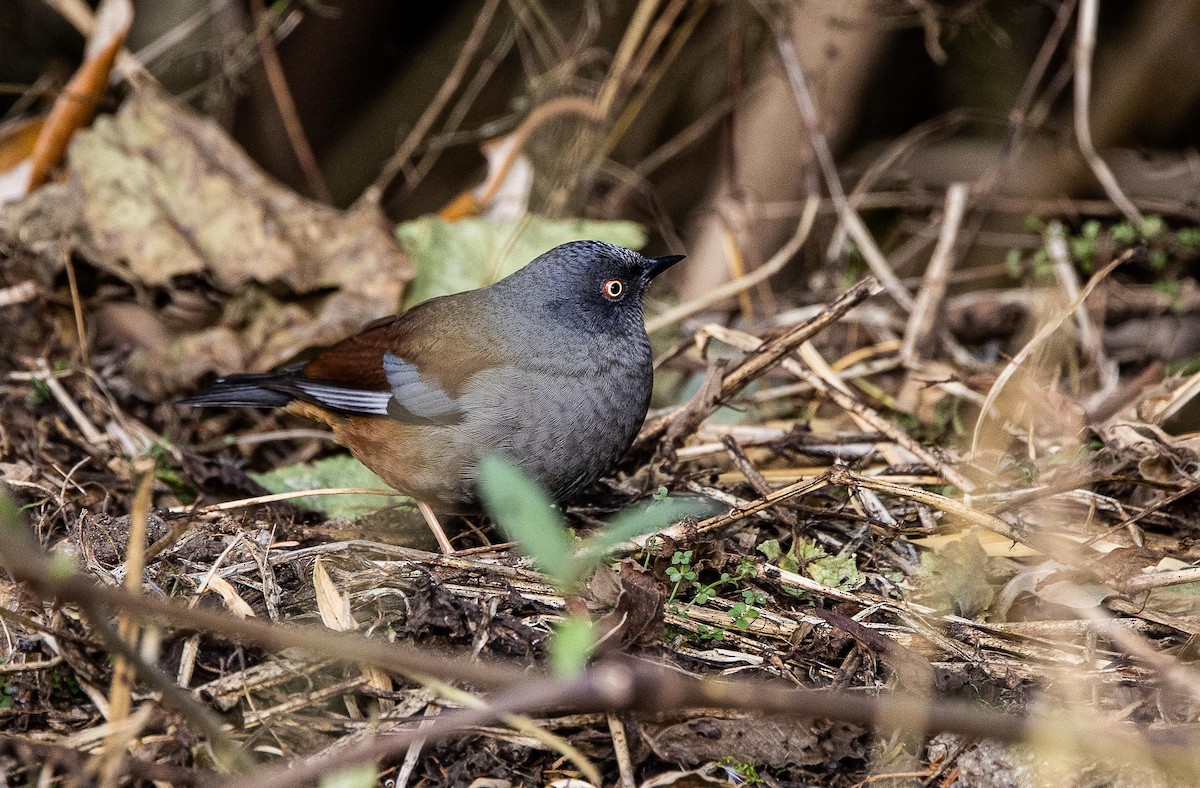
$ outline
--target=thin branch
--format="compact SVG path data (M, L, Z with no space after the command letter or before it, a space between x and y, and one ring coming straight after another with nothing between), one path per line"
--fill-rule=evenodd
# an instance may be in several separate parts
M808 237L814 224L820 200L811 196L806 202L797 228L791 239L766 263L744 276L720 285L701 297L668 310L647 321L647 331L652 333L668 327L704 310L713 304L748 290L779 272L799 251Z
M311 146L305 134L294 99L288 84L278 53L275 48L270 28L270 20L263 0L251 0L251 9L257 30L257 44L264 73L286 134L297 162L306 180L311 196L328 204L332 202L332 197Z
M945 208L938 242L925 273L916 303L910 313L900 354L906 364L914 364L932 332L940 305L946 291L947 279L954 262L953 251L966 206L968 189L965 183L954 183L947 189Z
M481 9L454 65L432 100L396 151L383 166L378 176L359 198L358 202L377 205L381 202L385 192L402 170L451 99L468 70L476 52L480 47L500 5L500 0L486 0Z
M1042 326L1035 336L1016 354L996 379L986 397L972 435L971 455L975 456L978 452L983 426L988 419L997 398L1008 382L1028 359L1036 349L1040 348L1061 326L1066 319L1074 314L1079 305L1083 304L1098 284L1106 278L1116 267L1130 259L1136 250L1130 249L1094 275L1088 282L1079 295L1066 309L1062 310L1052 319Z
M810 320L792 328L787 332L761 345L758 350L748 355L722 379L718 395L712 404L702 412L693 412L685 405L648 421L637 438L632 451L644 451L664 434L675 420L685 415L702 419L716 410L719 404L735 396L755 379L780 362L798 346L837 321L856 306L880 291L879 284L875 279L868 277L841 295ZM676 437L683 438L689 431L685 431Z
M775 14L763 8L756 2L756 6L770 25L804 125L804 130L816 158L831 198L839 216L871 270L891 297L906 311L910 311L914 303L912 296L898 279L859 215L850 205L841 184L834 158L827 139L821 129L820 119L807 77L800 63L791 37Z
M1074 129L1078 146L1089 167L1109 198L1135 226L1141 226L1143 219L1142 214L1123 192L1111 170L1095 149L1090 130L1089 113L1092 62L1095 48L1099 0L1081 0L1078 13L1074 68Z

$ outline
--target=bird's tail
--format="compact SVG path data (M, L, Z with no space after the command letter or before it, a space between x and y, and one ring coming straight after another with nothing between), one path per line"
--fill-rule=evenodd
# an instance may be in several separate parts
M272 388L271 384L280 381L279 373L259 373L257 374L238 374L217 378L208 387L197 393L179 400L179 404L198 406L283 407L294 399L292 395Z

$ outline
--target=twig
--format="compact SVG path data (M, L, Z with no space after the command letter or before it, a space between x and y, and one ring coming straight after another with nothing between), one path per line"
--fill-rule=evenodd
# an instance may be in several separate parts
M333 495L369 495L405 497L402 493L389 489L375 488L322 488L313 490L284 492L213 504L198 508L187 506L170 507L168 511L173 514L185 514L200 515L226 511L299 498Z
M1077 298L1065 309L1060 312L1039 329L1037 333L1013 358L996 379L986 397L972 435L971 452L972 456L977 454L983 426L988 419L997 398L1008 382L1031 355L1037 349L1056 332L1079 305L1083 304L1098 284L1104 280L1116 267L1130 259L1136 250L1130 249L1099 271L1090 279Z
M1067 247L1067 238L1061 222L1054 219L1046 230L1046 255L1054 266L1055 277L1066 293L1068 301L1073 302L1079 299L1079 279L1075 277L1075 268L1070 261L1070 253ZM1098 332L1084 303L1080 302L1075 308L1075 323L1079 325L1079 343L1082 348L1087 361L1098 368L1104 363L1104 343ZM1111 383L1116 384L1115 378Z
M1200 678L1190 664L1170 654L1160 652L1149 643L1144 635L1117 624L1115 619L1101 610L1084 608L1081 612L1084 617L1095 624L1102 634L1128 655L1146 664L1168 682L1192 698L1193 702L1200 699Z
M230 738L223 728L223 723L209 708L173 682L171 678L156 666L143 659L138 650L119 635L109 622L107 612L90 599L76 600L86 614L91 625L107 647L135 668L138 675L147 685L159 693L165 706L172 708L183 718L195 726L196 732L206 736L216 757L236 770L247 772L253 768L253 762L237 743ZM110 589L119 595L128 593L117 589ZM134 600L146 597L127 595Z
M122 725L127 719L131 710L134 666L122 656L118 656L114 666L109 693L109 723L114 727L106 741L100 768L102 788L113 788L116 783L116 772L121 752L137 734L136 730L128 730ZM155 461L151 458L143 457L135 461L134 472L137 481L129 518L130 525L125 548L126 553L124 587L131 594L140 594L142 589L148 515L151 503L151 486L154 476ZM118 637L135 649L140 631L134 618L121 614L118 625Z
M1131 527L1142 519L1200 490L1200 482L1195 482L1147 507L1133 516L1118 523L1105 531L1099 533L1083 542L1083 546L1089 546L1096 542L1106 538L1119 531Z
M407 788L409 781L418 761L425 743L425 739L417 739L410 745L394 782L395 788ZM423 728L428 727L440 712L440 705L430 704L425 707L427 715L419 725Z
M606 715L609 730L612 740L619 771L621 788L635 788L636 784L625 728L620 718L612 714Z
M88 326L84 323L83 314L83 300L79 296L79 284L70 251L64 248L62 252L62 265L67 271L67 286L71 291L71 309L76 320L76 338L79 345L79 361L83 362L84 368L91 369L91 354L88 348Z
M1069 565L1090 573L1095 572L1095 560L1099 552L1056 534L1015 527L993 515L975 509L966 503L918 488L905 486L879 478L859 474L842 465L835 465L830 469L829 483L833 484L866 488L926 505L958 518L973 526L991 531Z
M540 726L527 715L516 713L503 713L495 718L511 728L541 743L550 749L559 753L576 765L585 778L595 785L599 785L601 781L599 772L587 757L566 739ZM444 682L424 674L414 673L409 677L446 699L455 703L464 708L486 710L490 707L488 702L470 693L452 686Z
M686 541L691 536L719 528L749 517L774 506L785 500L814 492L829 485L828 472L814 478L804 479L776 490L770 494L731 509L727 512L695 523L686 522L674 525L651 534L642 535L631 539L627 547L641 549L657 538L664 537L676 542Z
M1080 0L1077 21L1077 31L1074 62L1074 130L1079 149L1089 167L1109 198L1134 225L1140 227L1143 221L1142 214L1123 192L1109 167L1096 151L1091 135L1089 117L1092 60L1095 48L1099 5L1099 0Z
M62 656L56 656L48 660L44 660L24 662L8 662L0 664L0 676L8 674L46 670L57 666L63 662Z
M1077 0L1064 0L1056 11L1055 20L1042 43L1030 69L1025 78L1018 96L1008 114L1005 135L995 162L974 185L971 203L973 208L978 206L964 234L969 245L979 234L990 211L999 207L1002 201L997 198L997 193L1017 157L1016 152L1021 148L1031 107L1037 95L1037 91L1068 28Z
M976 118L977 113L962 109L952 109L943 114L915 126L890 142L881 154L874 159L857 180L847 196L848 203L855 210L869 206L872 200L877 199L877 192L873 192L876 182L908 153L935 138L949 135ZM840 224L831 235L826 252L826 260L836 261L846 242L846 228ZM906 258L903 248L893 254L892 258L898 267ZM917 233L909 243L926 244L923 233ZM836 208L830 209L836 214Z
M335 441L336 437L333 431L308 428L294 428L222 437L199 445L194 448L198 452L203 453L220 449L233 445L239 446L252 445L277 441L312 439Z
M913 308L913 299L896 276L865 225L846 199L828 141L821 129L820 119L807 78L796 53L794 44L776 14L756 1L755 5L771 27L776 44L798 106L807 136L840 219L857 245L869 267L891 297L907 312Z
M214 0L205 4L186 19L171 27L154 40L141 47L133 56L136 60L144 65L149 65L176 47L182 45L198 30L219 14L224 13L235 0Z
M434 510L426 503L422 501L417 501L418 510L421 514L443 553L448 556L452 556L455 552L453 546L446 535Z
M80 750L57 744L33 741L13 735L0 736L0 754L8 755L30 765L64 766L76 773L81 773L90 755ZM146 760L122 754L118 763L118 776L130 776L174 786L206 785L212 782L210 774L162 762Z
M38 370L33 373L35 378L43 383L81 431L86 442L93 446L100 446L107 443L107 438L92 422L70 396L55 375L51 373L49 366L44 359L38 359Z
M624 84L626 70L648 30L660 0L640 0L627 26L597 99L597 104L603 117L608 116Z
M563 115L575 115L595 121L602 117L594 103L589 99L579 96L562 96L546 102L536 107L506 139L511 141L510 149L506 157L496 169L488 174L487 179L474 199L478 206L486 206L493 200L514 165L520 157L534 132L551 120Z
M1147 389L1164 381L1166 366L1162 361L1153 361L1140 372L1124 384L1111 391L1100 391L1087 399L1085 407L1089 425L1099 426L1130 405L1141 400Z
M869 728L921 733L933 730L949 730L968 736L1005 742L1046 741L1110 752L1117 747L1152 752L1154 757L1193 777L1200 772L1200 760L1194 748L1195 737L1151 730L1130 733L1129 729L1087 719L1075 714L1049 713L1036 716L997 713L971 704L933 700L924 696L893 694L874 696L845 692L786 688L760 682L698 681L680 673L644 663L608 664L592 668L575 680L547 679L535 685L518 686L497 695L487 709L455 711L441 715L433 724L343 750L330 757L269 769L249 780L232 783L234 787L287 788L297 783L401 752L419 737L431 741L451 735L465 728L491 722L501 714L556 709L665 712L673 709L724 708L812 719L834 719Z
M756 378L781 361L797 347L837 321L853 308L869 297L879 292L879 283L872 278L868 277L837 298L814 317L766 343L745 358L724 377L716 403L726 401L735 396ZM634 451L643 450L665 433L675 419L688 412L687 405L652 419L645 425L634 446ZM710 413L715 411L715 404L708 409Z
M272 40L271 21L264 4L264 0L251 0L250 5L256 29L257 43L263 70L294 155L307 183L311 195L325 203L332 203L332 196L305 133L277 51Z
M1072 714L1047 714L1036 717L1000 713L971 704L895 694L876 695L797 689L759 682L697 680L666 667L644 662L605 662L590 669L577 679L548 678L516 665L479 664L471 658L457 659L397 644L319 628L269 624L198 610L193 610L97 584L76 573L65 573L36 547L28 531L11 521L0 526L0 553L11 575L41 594L84 604L111 606L140 615L163 616L176 625L251 640L267 648L295 647L352 664L366 662L407 672L416 671L506 689L492 698L488 707L444 714L429 726L378 739L327 758L265 770L237 784L284 788L346 767L403 752L416 739L436 740L472 726L491 722L503 714L560 711L667 711L700 708L723 708L812 719L827 718L869 727L902 727L913 732L942 731L1009 742L1046 737L1108 749L1136 747L1191 774L1200 768L1196 738L1167 731L1121 729Z
M853 407L843 408L859 430L867 432L875 430L877 425L888 421L873 408L862 402L859 397L850 387L832 368L812 343L808 341L801 344L797 354L808 369L798 366L784 368L798 375L807 382L814 380L820 381L820 387L815 389L818 393L835 391L849 403L853 403ZM875 446L879 452L890 465L898 465L904 462L896 447L886 442L881 442ZM907 437L900 428L893 428L883 433L890 437L898 438ZM892 440L897 446L902 444L903 440ZM917 458L923 455L914 454ZM864 415L869 412L871 416Z
M1155 589L1198 582L1200 578L1200 568L1193 567L1177 570L1135 575L1119 583L1117 587L1125 594L1130 595Z
M710 129L729 114L737 104L731 99L727 97L708 109L699 117L632 166L609 195L604 198L601 215L615 215L619 214L628 194L646 180L648 176L673 158L704 137Z
M974 490L975 484L955 470L950 463L908 436L903 429L861 402L835 374L818 374L811 368L818 365L827 366L822 358L806 343L801 343L800 354L811 367L807 369L792 359L785 359L781 365L784 370L798 377L821 394L829 398L868 430L880 433L930 467L936 470L947 481L965 491ZM715 337L744 351L750 351L761 345L762 341L755 337L732 329L711 326L706 329Z
M406 169L406 189L414 189L425 178L435 165L442 152L451 145L463 140L480 141L491 135L481 130L457 133L471 108L517 40L517 26L509 26L504 29L491 53L486 56L475 69L474 75L462 90L445 120L439 133L429 137L423 146L421 158Z
M60 564L53 563L32 541L32 536L24 528L4 525L0 530L0 560L14 579L25 583L44 596L87 606L97 605L121 610L147 618L160 618L179 628L204 631L225 639L275 650L296 648L316 657L338 659L350 664L365 663L400 672L421 672L482 687L503 686L529 676L525 667L455 661L436 651L410 647L380 639L372 640L353 633L339 633L320 627L273 624L198 608L192 609L146 596L132 595L120 589L99 585L80 573L64 572Z
M38 286L36 282L32 280L27 280L14 285L0 290L0 308L11 306L29 301L36 297L38 290Z
M670 66L684 48L711 4L711 0L673 0L672 4L657 20L646 41L639 59L630 69L634 75L644 73L650 60L661 45L661 36L672 30L672 36L667 48L652 71L642 82L637 92L626 103L621 115L615 120L598 149L598 154L604 156L609 155L639 115ZM677 25L672 24L675 17L686 3L689 14Z
M909 316L901 349L901 358L909 365L917 363L926 342L933 330L939 308L947 288L947 278L954 262L953 250L966 206L968 187L965 183L954 183L949 186L946 193L945 209L938 241L923 278L916 302Z
M432 100L396 151L385 163L374 181L363 193L357 202L378 205L391 184L408 163L410 158L452 97L465 75L476 52L481 45L500 4L500 0L486 0L479 13L456 61Z
M703 296L668 310L647 321L647 331L652 333L674 324L730 297L748 290L779 272L799 251L808 237L816 217L820 201L815 197L809 197L806 202L797 228L791 239L764 264L745 276L718 286Z

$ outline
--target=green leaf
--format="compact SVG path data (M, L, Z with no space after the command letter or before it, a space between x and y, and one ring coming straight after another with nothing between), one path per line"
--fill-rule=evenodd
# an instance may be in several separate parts
M1086 237L1074 237L1069 239L1069 246L1072 258L1077 262L1081 263L1086 262L1090 263L1093 259L1095 252L1096 244L1094 240Z
M321 777L319 784L320 788L374 788L378 783L378 771L376 765L372 763L364 763Z
M852 554L845 556L829 556L812 561L808 566L806 570L810 577L820 583L827 586L850 590L862 585L866 578L858 570L856 564L856 556Z
M691 516L701 516L709 510L710 503L703 500L673 498L633 507L617 515L604 527L589 537L583 544L586 556L580 567L581 574L587 574L590 569L602 562L609 552L622 543L634 537L656 532Z
M818 559L826 556L827 552L821 545L814 540L804 539L795 539L790 553L799 561L806 561Z
M1161 216L1151 215L1144 218L1139 228L1141 236L1148 240L1152 240L1160 236L1166 229L1166 224L1164 220Z
M591 621L583 616L567 616L556 625L549 646L549 658L554 671L561 676L571 677L580 675L588 663L596 644L594 629Z
M1200 245L1200 228L1196 227L1188 227L1179 229L1177 236L1177 241L1182 245L1191 247Z
M770 561L775 561L782 556L782 550L778 539L771 539L765 541L758 545L756 549L766 557Z
M554 220L531 214L519 220L497 221L473 217L449 223L432 215L396 225L396 237L410 254L416 267L416 275L405 296L406 307L434 297L486 286L517 270L539 255L562 243L583 239L601 240L635 249L641 248L646 242L646 231L638 224L626 221L598 221L578 219Z
M489 513L509 539L518 543L522 551L534 560L540 570L550 576L560 587L560 591L568 590L577 574L574 557L574 541L568 534L565 523L548 495L524 471L499 455L487 455L480 461L478 481L481 497Z
M1023 269L1023 260L1021 251L1016 249L1011 249L1006 253L1005 263L1006 269L1010 277L1014 279L1020 279Z
M995 591L989 581L988 558L976 537L971 533L961 539L946 545L932 554L923 554L921 563L927 574L921 584L931 602L940 609L949 610L968 618L976 618L987 610L995 598Z
M387 484L350 455L338 455L309 463L282 467L262 474L250 474L252 478L272 493L278 493L326 488L356 488L390 490ZM410 500L393 494L389 495L352 494L319 496L293 499L290 503L307 509L323 512L329 516L353 519L386 506Z
M1138 235L1137 229L1128 221L1122 221L1113 226L1111 231L1114 242L1119 246L1127 246L1136 242Z

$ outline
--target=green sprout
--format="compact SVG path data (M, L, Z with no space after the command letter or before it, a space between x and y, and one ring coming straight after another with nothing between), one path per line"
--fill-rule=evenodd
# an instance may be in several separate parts
M634 507L616 516L603 528L584 540L576 539L549 495L520 468L497 454L481 459L479 470L479 487L486 509L502 531L528 555L563 596L576 595L588 577L621 544L635 537L655 532L699 511L701 502L668 499L665 495L657 496L650 504ZM550 643L550 661L556 671L564 675L578 674L587 663L595 644L591 621L584 616L568 616L556 628Z

